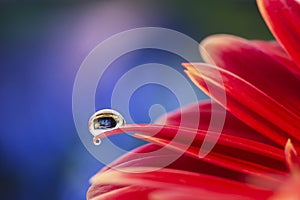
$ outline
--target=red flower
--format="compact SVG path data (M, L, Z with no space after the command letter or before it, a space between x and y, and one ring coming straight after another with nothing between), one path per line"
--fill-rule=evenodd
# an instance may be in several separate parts
M300 159L297 154L300 150L300 50L300 0L258 0L258 6L265 20L278 42L252 41L229 35L217 35L209 37L200 44L203 48L201 53L206 63L183 63L186 73L200 89L209 95L216 102L201 102L171 113L166 116L164 125L130 125L101 134L97 138L125 132L137 132L133 136L152 142L134 150L103 169L91 179L92 185L87 194L87 199L231 199L300 199ZM218 109L226 108L226 117L224 127L217 143L209 154L202 158L199 157L200 148L207 133L214 133L214 126L208 127L212 114L211 109L214 105L214 114L218 115ZM228 103L224 106L218 91L223 89L215 74L216 67L222 76ZM175 152L182 152L181 156L172 163L163 168L159 169L160 161L173 157ZM169 150L162 153L150 154L167 145ZM211 135L206 142L213 143L217 136ZM200 113L201 121L195 121L193 116ZM209 88L213 88L214 93L210 92ZM188 119L182 123L181 118ZM193 129L196 123L198 129Z

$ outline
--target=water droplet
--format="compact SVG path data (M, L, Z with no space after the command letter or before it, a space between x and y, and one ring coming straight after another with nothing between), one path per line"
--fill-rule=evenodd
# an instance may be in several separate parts
M96 139L95 141L94 139L94 144L98 146L99 145L101 144L101 140L100 139Z
M125 121L121 114L114 110L110 109L104 109L98 111L91 116L89 120L89 130L92 135L96 136L105 132L119 127L125 125ZM95 146L96 145L100 145L101 141L102 140L98 139L94 141Z

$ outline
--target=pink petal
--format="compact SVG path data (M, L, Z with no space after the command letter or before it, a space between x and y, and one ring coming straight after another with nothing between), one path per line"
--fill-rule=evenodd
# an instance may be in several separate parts
M97 185L95 184L91 186L88 191L86 197L88 199L92 199L108 192L112 191L117 190L124 187L124 186L108 185L99 185L99 184Z
M276 194L269 199L271 200L299 200L300 198L300 190L299 192L300 184L300 175L299 173L297 174L292 176L286 179L286 180L275 193Z
M299 28L300 20L300 2L297 0L276 0L278 1L270 0L257 0L258 7L265 21L275 37L283 46L292 58L297 64L300 68L300 26Z
M227 195L242 196L247 197L251 199L265 199L271 195L273 195L271 191L260 189L245 184L216 177L184 171L178 170L168 169L164 169L153 171L148 168L130 168L126 170L130 173L112 170L111 170L104 173L98 174L91 179L93 184L101 184L124 185L137 185L143 187L156 188L179 192L182 193L191 193L200 196L206 193L210 194L209 198L215 196L212 196L216 193Z

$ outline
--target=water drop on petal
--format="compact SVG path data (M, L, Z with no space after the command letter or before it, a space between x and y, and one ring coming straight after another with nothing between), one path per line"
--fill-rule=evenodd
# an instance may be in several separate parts
M105 132L106 131L121 127L125 125L125 121L121 114L114 110L110 109L102 109L104 110L100 110L95 113L90 117L88 125L89 126L89 130L92 135L96 136ZM99 145L101 142L100 138L99 141L94 141L95 146L96 145Z
M97 139L93 141L95 146L96 144L97 146L101 144L101 140L99 139Z

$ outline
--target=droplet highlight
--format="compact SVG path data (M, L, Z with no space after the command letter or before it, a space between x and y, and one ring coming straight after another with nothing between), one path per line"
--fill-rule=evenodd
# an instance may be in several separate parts
M114 110L110 109L102 109L104 110L100 110L95 113L90 117L88 125L90 133L94 136L96 136L105 132L113 129L118 128L125 125L125 121L122 115L118 112ZM100 139L97 139L93 141L95 145L100 145L101 141Z
M97 139L93 141L94 145L98 145L97 146L101 144L101 140L99 139Z

